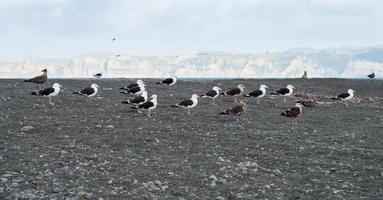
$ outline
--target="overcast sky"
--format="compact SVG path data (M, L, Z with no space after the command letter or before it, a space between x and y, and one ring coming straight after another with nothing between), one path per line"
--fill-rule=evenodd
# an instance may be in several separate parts
M98 51L109 51L141 55L190 54L205 50L222 51L237 53L251 53L269 51L281 51L298 47L320 48L346 46L365 46L383 44L383 0L377 0L0 0L0 39L1 49L0 58L24 58L28 57L49 58L66 58L82 53ZM110 41L114 37L118 39L114 42Z

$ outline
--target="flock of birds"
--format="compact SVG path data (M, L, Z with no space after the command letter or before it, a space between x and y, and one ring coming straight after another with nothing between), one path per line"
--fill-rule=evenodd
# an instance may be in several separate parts
M223 92L221 88L214 86L212 89L201 95L193 94L190 99L184 100L170 107L182 108L187 110L188 115L191 115L191 110L197 106L199 98L208 98L212 100L212 104L215 104L215 99L221 95L232 96L237 105L218 114L225 115L229 115L237 117L237 121L239 120L241 115L247 110L247 102L242 100L238 104L237 97L251 97L257 99L257 104L259 104L261 99L265 97L268 86L262 83L258 89L245 94L245 85L240 84L236 87ZM132 108L137 109L140 114L142 110L147 110L147 116L151 116L152 110L156 109L158 103L156 94L152 94L149 98L145 87L145 83L140 79L135 82L120 88L123 94L130 94L134 96L127 101L123 101L120 103L134 105ZM41 90L41 85L47 82L48 78L46 69L44 69L42 75L24 81L39 84L40 91L30 93L30 94L48 97L50 105L53 105L51 98L58 95L63 86L59 83L55 83L50 87ZM293 124L297 124L297 119L302 113L303 107L313 107L318 103L314 100L307 100L303 101L297 101L296 105L280 114L293 119ZM79 91L73 92L74 94L88 97L87 101L90 103L92 98L98 93L99 86L93 83L89 86ZM270 93L270 95L276 95L284 97L284 101L293 94L295 87L291 85L287 85L286 87ZM355 91L350 88L346 93L342 93L331 99L341 100L346 102L353 99ZM168 86L170 91L170 88L177 83L177 77L173 76L156 83L159 84ZM103 74L100 73L93 75L97 78L101 78ZM374 78L375 74L373 73L368 75L369 78Z

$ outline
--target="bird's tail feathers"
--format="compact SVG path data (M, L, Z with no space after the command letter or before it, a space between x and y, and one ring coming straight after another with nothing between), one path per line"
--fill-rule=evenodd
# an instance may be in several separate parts
M282 116L288 116L286 112L282 112L281 115Z
M244 97L251 97L250 94L246 94L244 95L242 96Z
M271 93L269 94L271 95L281 95L279 93L273 92Z
M24 82L32 82L32 80L30 79L28 80L24 80Z
M179 105L175 104L177 105L171 105L171 107L174 107L179 108Z
M129 99L128 101L121 101L121 103L126 104L130 104L130 103Z
M337 97L333 97L331 99L335 100L339 100L341 99Z
M79 92L73 92L73 94L79 95L83 95Z
M38 95L38 92L31 92L31 95Z
M226 111L225 109L225 111L218 114L223 115L228 115L229 114L227 109Z

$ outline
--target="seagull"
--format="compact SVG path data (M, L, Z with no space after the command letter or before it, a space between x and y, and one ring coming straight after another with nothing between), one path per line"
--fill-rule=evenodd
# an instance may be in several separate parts
M277 91L276 91L270 94L273 95L279 95L284 96L284 102L286 102L286 97L291 95L293 93L293 89L295 89L295 87L291 85L287 85L287 87L286 88L282 88Z
M237 102L237 96L242 96L244 92L245 86L241 84L240 84L236 87L238 88L229 89L229 91L222 93L220 94L225 95L234 96L234 100L236 104Z
M289 109L284 112L281 113L282 116L284 116L288 117L293 118L292 124L297 124L297 117L298 117L302 114L303 110L303 105L299 103L298 102L295 106L295 107Z
M171 107L175 107L187 109L188 111L188 115L190 115L190 109L196 107L198 103L198 98L200 98L197 94L193 94L191 98L192 99L185 100L177 104L171 106Z
M146 91L143 91L140 95L136 95L136 96L126 101L122 101L121 103L126 104L135 104L136 106L137 107L142 104L146 102L148 99L148 95ZM139 108L138 111L139 112L140 112Z
M177 77L175 76L171 76L173 77L167 78L159 82L157 82L157 84L162 85L172 86L172 85L176 84L177 80ZM172 87L169 87L169 92L171 88Z
M31 79L25 80L23 81L26 82L31 82L37 84L39 84L39 89L41 89L41 84L45 84L43 83L47 82L48 79L47 74L47 69L44 69L40 71L44 73L43 74L35 77Z
M36 92L32 92L31 95L35 95L44 96L49 98L49 103L50 105L54 105L51 100L51 97L57 96L59 94L61 86L62 87L63 87L62 85L58 83L54 83L52 87L49 87L42 90L40 90Z
M202 94L202 98L208 98L212 99L212 104L215 105L214 100L219 96L220 92L222 89L216 86L215 86L211 89L213 90L210 90L203 95Z
M139 95L144 91L145 91L145 84L142 82L140 82L137 84L138 85L130 88L126 88L126 90L120 93L126 94L130 94Z
M88 97L87 101L90 103L91 101L91 97L93 97L97 94L99 86L96 84L91 84L90 86L83 89L78 92L73 92L73 94L82 95L87 96Z
M337 97L330 98L332 99L345 101L346 102L352 100L354 96L355 91L352 89L348 89L348 92L346 93L342 93L336 96ZM349 104L345 103L346 107L348 107L348 105Z
M257 100L257 104L261 103L260 102L260 99L264 97L266 93L266 88L268 88L268 86L264 84L262 84L259 89L260 90L255 90L243 96L246 97L255 97Z
M150 100L145 102L146 103L141 104L136 107L131 107L134 109L143 109L148 110L147 116L150 117L151 117L151 111L155 109L156 108L158 103L157 100L157 95L153 94L150 98Z
M132 83L128 85L125 87L121 87L120 89L124 90L128 90L134 87L138 87L140 83L141 84L144 84L144 82L140 79L135 82L137 83Z
M240 119L240 117L247 109L247 102L243 101L240 101L240 105L238 105L234 107L228 109L223 112L219 113L221 115L231 115L235 117L237 117L237 121L241 120Z
M102 77L102 73L97 73L93 75L96 79L97 77L97 79Z
M314 100L301 100L296 102L299 103L303 105L305 107L315 107L318 102Z
M371 79L375 78L375 73L374 72L372 73L366 76L369 76L367 77Z

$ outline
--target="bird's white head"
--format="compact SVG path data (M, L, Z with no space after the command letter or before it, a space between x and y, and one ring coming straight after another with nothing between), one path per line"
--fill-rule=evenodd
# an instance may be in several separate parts
M141 96L147 96L148 95L147 91L142 91L141 94Z
M304 106L300 103L296 103L295 107L299 107L301 110L303 107Z
M242 84L240 84L236 87L243 89L245 89L245 86Z
M140 87L144 87L145 85L143 81L142 80L139 82L137 81L138 86Z
M219 91L223 90L222 89L216 86L215 87L214 85L213 90Z
M260 89L264 89L268 88L268 86L264 84L261 84L260 87Z
M99 88L99 85L93 83L92 85L91 83L91 87L94 88Z
M152 100L157 100L157 95L155 94L154 93L151 97Z
M295 89L295 87L291 85L287 85L287 88L290 89Z
M139 80L138 79L136 83L139 84L144 84L144 81L140 79Z
M62 85L58 83L54 83L53 86L53 87L58 88L62 88L63 86Z
M356 92L352 89L348 89L348 93L350 94L354 94Z

